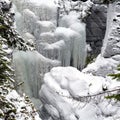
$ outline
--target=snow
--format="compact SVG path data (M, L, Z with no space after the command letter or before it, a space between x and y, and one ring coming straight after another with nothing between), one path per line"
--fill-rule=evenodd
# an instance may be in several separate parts
M34 108L32 108L32 104L31 103L27 103L24 97L22 97L14 90L13 90L10 92L9 93L6 97L7 100L14 105L17 111L16 112L16 116L14 117L18 120L25 120L27 118L29 120L33 120L34 117L34 120L41 120L38 114ZM25 108L25 112L24 110Z
M9 0L1 0L0 2L1 2L5 3L9 5L11 1Z
M104 98L104 95L99 96L95 98L91 98L89 102L86 97L78 101L77 101L72 97L80 97L84 96L97 94L101 92L103 92L103 87L106 85L108 89L112 90L115 86L115 84L113 88L113 82L115 82L116 83L116 88L120 83L120 82L113 81L109 77L107 78L96 76L91 75L93 74L86 74L79 71L75 68L71 67L57 67L52 69L49 73L45 74L44 80L44 84L43 84L39 94L40 94L40 98L43 103L44 106L50 106L45 109L48 110L50 115L54 118L62 118L65 120L78 120L76 119L83 120L106 120L112 115L113 119L115 117L119 117L119 109L120 111L119 103L114 102L116 101L111 102L108 100Z
M92 73L93 75L107 77L105 76L115 72L115 70L120 63L119 61L120 57L119 55L114 56L110 58L106 58L102 57L101 53L96 59L95 62L94 62L90 64L84 69L83 68L82 72L87 73Z

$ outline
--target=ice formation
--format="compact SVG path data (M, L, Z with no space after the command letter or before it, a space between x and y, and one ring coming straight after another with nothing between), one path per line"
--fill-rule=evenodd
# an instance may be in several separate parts
M38 94L40 87L41 89L41 85L43 82L43 77L46 72L47 72L53 67L60 65L59 61L53 60L48 59L41 55L36 51L27 51L25 52L21 51L17 51L13 53L13 60L15 71L17 83L18 84L22 82L24 82L22 83L24 84L17 88L20 90L18 90L21 94L25 92L28 96L38 98Z
M94 95L96 94L104 91L104 87L108 89L109 90L115 89L120 86L120 82L119 82L115 80L113 81L109 76L108 78L108 74L117 72L116 70L118 65L120 64L120 55L117 55L116 50L117 49L113 50L116 46L116 41L118 42L117 45L119 44L118 37L118 31L113 32L114 28L118 27L119 23L119 18L117 18L117 22L114 26L112 23L112 33L111 30L111 24L109 23L109 19L110 15L108 18L108 30L106 33L107 41L104 42L104 47L101 55L99 55L95 61L91 64L86 67L88 68L83 69L82 72L77 71L77 69L70 67L61 67L53 68L49 73L45 74L44 81L44 83L40 91L40 97L42 101L43 105L43 107L47 110L50 115L50 119L57 120L57 119L70 120L119 120L120 118L120 111L119 102L117 103L113 100L114 101L110 101L104 98L104 95L99 96L93 99L89 100L86 101L85 97L81 97L83 96L90 95ZM113 7L116 3L113 3L113 5L111 5L113 9L108 9L111 10L117 10L117 14L115 11L115 17L120 12L118 6L117 8ZM63 18L64 26L65 24L67 29L69 26L65 21L67 18L65 15L65 20ZM108 39L110 35L114 38L112 42ZM80 97L79 101L78 101L74 98L77 98ZM107 56L109 58L103 58ZM112 13L109 10L110 14L109 15Z
M85 27L86 27L85 23L81 22L81 21L87 14L92 4L89 0L83 4L81 1L81 3L77 2L64 1L65 6L68 12L66 13L65 8L61 5L63 4L60 5L57 0L56 1L52 0L51 1L47 0L44 1L40 0L22 0L20 1L16 0L12 0L15 6L16 16L16 22L17 28L20 33L24 37L26 33L28 33L34 37L34 42L36 43L36 47L40 54L41 54L46 57L54 60L58 60L60 61L62 66L73 66L79 69L81 69L84 67L86 55L86 32ZM59 41L63 40L65 45L57 47L59 42ZM47 46L45 45L49 45L49 49ZM58 11L59 6L60 10ZM59 16L59 21L58 18L58 14ZM61 31L61 33L57 32ZM59 26L56 25L59 24ZM78 10L79 12L76 11ZM54 46L57 45L56 47Z
M36 44L36 48L39 53L35 52L19 52L21 51L14 52L14 65L16 73L16 78L18 83L20 82L24 82L19 91L20 93L25 92L31 97L33 98L35 104L38 99L38 93L40 89L43 82L43 75L47 72L49 72L52 67L61 65L64 66L73 66L79 69L81 69L84 67L86 55L86 32L85 27L86 27L85 23L83 23L79 13L74 10L70 11L68 15L63 11L57 11L59 6L56 1L52 0L44 0L46 1L40 0L12 0L14 4L14 9L16 13L15 20L16 18L16 28L24 39L28 41ZM89 10L91 5L88 4L86 9L85 5L82 11ZM65 1L65 4L70 5L70 2ZM58 13L59 15L60 13L59 20L58 19ZM59 26L56 25L59 21ZM77 2L75 6L79 4ZM77 8L78 10L82 8ZM71 19L68 21L66 20ZM63 25L66 24L67 26Z
M30 97L36 108L38 110L40 109L41 101L38 99L39 95L39 91L43 82L43 77L45 73L49 71L52 67L55 67L60 65L60 62L55 60L51 60L47 58L46 58L40 54L36 51L25 51L27 52L21 51L17 51L13 53L13 63L15 71L15 75L16 82L15 86L19 85L17 84L22 84L18 87L16 87L17 91L21 94L25 93Z

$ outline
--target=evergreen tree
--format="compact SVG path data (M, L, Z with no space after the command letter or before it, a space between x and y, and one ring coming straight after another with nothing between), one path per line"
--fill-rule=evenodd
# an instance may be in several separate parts
M14 80L12 79L13 73L12 75L13 71L10 66L10 60L7 56L7 52L5 51L8 50L3 48L5 45L7 41L0 36L0 118L2 119L4 118L6 120L14 120L15 116L14 116L16 111L15 106L6 99L6 95L10 92L11 89L12 91L13 85Z
M11 59L8 55L9 48L11 49L26 50L30 50L34 49L34 46L29 43L25 43L25 42L19 35L16 31L13 26L14 18L13 20L14 12L13 14L10 10L12 5L12 3L8 4L4 1L0 1L0 120L16 120L15 116L16 114L16 107L12 102L8 100L6 96L14 89L14 80L12 79L14 75L13 72L13 68L12 70L10 63L11 65Z
M24 41L14 28L14 24L13 26L14 20L14 15L15 15L13 11L12 13L11 6L12 8L12 3L8 4L4 1L5 2L0 1L0 5L3 5L1 6L0 7L0 35L7 40L7 42L8 46L13 48L14 50L14 48L20 50L32 50L34 49L34 45L31 43L26 43L25 40Z
M9 67L10 61L10 60L11 59L7 58L7 53L3 48L3 44L5 46L4 42L5 43L7 41L0 36L0 85L4 83L10 81L8 80L12 81L11 75L12 76L14 75L10 73L12 72L12 70L10 66Z
M112 94L112 95L106 97L106 98L111 99L115 99L119 101L120 101L120 86L116 91L117 93L116 94ZM120 72L117 73L108 75L111 76L113 79L114 80L120 81ZM118 69L116 70L120 71L120 65L118 65Z

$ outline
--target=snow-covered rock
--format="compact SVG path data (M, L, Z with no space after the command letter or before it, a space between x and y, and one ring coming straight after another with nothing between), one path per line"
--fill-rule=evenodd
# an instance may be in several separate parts
M112 81L110 80L112 79L106 79L102 77L94 76L91 74L85 74L72 67L56 67L58 68L53 68L49 73L45 74L44 80L44 84L43 84L39 94L40 94L40 98L44 106L50 115L54 120L60 119L65 120L106 120L110 117L115 118L119 117L119 112L120 108L119 105L116 105L115 102L110 103L109 100L107 100L101 95L95 98L88 98L84 96L87 96L97 94L100 92L103 92L103 87L106 85L108 89L112 89L120 85L120 83L115 81ZM114 82L116 83L116 86L112 86ZM104 105L108 106L107 108L102 106L104 106ZM74 98L79 98L79 101L78 99Z
M96 76L101 76L105 77L110 74L113 73L115 73L116 70L118 65L120 64L120 60L119 62L120 58L120 55L117 55L110 58L106 58L102 57L101 53L95 60L93 60L95 61L90 64L88 64L88 66L81 71L85 73L90 73Z

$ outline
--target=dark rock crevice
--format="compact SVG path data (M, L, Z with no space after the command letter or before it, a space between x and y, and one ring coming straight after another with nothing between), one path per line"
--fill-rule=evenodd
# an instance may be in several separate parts
M86 41L88 45L89 43L92 49L93 50L89 53L93 55L98 55L100 53L102 45L102 41L104 37L106 29L106 22L107 10L107 6L103 5L96 4L92 7L91 11L91 15L89 15L86 19Z

